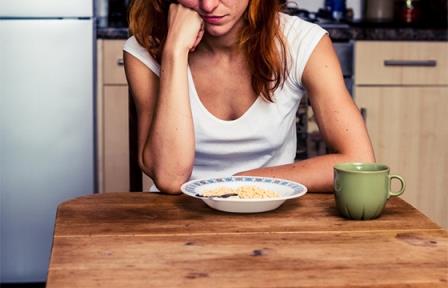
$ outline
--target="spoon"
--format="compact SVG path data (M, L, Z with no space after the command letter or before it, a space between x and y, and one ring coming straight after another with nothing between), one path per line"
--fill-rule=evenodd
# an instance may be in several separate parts
M194 195L202 198L227 198L233 196L238 196L238 194L236 193L228 193L227 194L217 195L207 196L200 194L198 194Z

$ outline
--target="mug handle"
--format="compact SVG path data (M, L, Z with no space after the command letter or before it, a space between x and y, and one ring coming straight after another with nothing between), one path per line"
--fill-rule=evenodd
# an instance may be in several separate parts
M401 176L397 175L389 175L389 189L388 198L389 200L390 196L397 196L401 195L404 191L406 186L404 179ZM396 179L400 181L401 184L401 188L397 191L390 191L392 179Z

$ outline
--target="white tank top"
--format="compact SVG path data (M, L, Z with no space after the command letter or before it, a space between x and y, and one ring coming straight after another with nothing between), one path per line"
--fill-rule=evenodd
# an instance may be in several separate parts
M194 166L190 180L218 177L230 176L238 172L258 168L293 163L296 152L296 113L301 99L305 92L301 83L301 78L306 64L312 52L326 31L319 26L305 21L297 17L281 13L281 27L286 38L289 55L289 76L285 83L274 92L274 103L267 102L260 96L245 113L239 119L228 121L220 119L209 112L200 100L197 93L190 69L188 69L188 79L190 103L193 117L196 145ZM131 36L124 45L124 50L137 58L159 77L160 73L160 66L150 54Z

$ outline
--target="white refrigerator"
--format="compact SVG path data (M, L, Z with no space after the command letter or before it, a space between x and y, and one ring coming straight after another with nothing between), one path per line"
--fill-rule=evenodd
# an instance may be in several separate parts
M0 233L1 283L42 282L46 280L56 210L58 205L66 200L95 192L95 146L94 55L95 31L92 0L0 0Z

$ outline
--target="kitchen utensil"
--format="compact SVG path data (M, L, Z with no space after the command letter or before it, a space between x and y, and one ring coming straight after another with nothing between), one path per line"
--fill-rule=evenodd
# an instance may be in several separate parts
M392 0L366 0L366 20L372 22L388 22L393 20L394 14L394 1Z
M203 198L226 198L234 196L238 196L238 194L236 193L230 193L226 194L218 195L209 196L200 194L196 194L196 196Z

